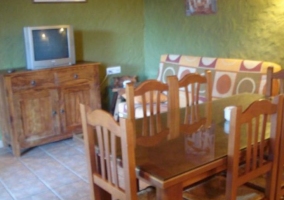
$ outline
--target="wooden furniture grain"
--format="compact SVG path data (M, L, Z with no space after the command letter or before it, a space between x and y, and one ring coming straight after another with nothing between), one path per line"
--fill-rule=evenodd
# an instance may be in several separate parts
M183 189L204 179L222 172L227 169L228 136L229 136L225 128L228 122L224 118L224 108L228 106L237 105L242 106L243 109L247 108L251 103L264 97L264 96L257 94L241 94L212 101L212 125L206 128L204 133L200 134L193 140L188 141L188 138L186 134L179 134L179 136L170 140L166 140L154 146L148 147L137 145L135 150L136 164L136 176L141 179L156 187L158 199L168 200L166 199L182 199ZM141 119L136 119L136 129L140 130L143 124ZM246 143L241 139L240 149L246 149ZM201 112L205 109L206 105L199 104ZM167 118L162 118L162 123L167 123ZM245 137L245 134L242 130L241 137Z
M20 156L22 151L28 148L47 143L71 137L75 133L81 132L81 124L79 108L79 103L84 103L89 105L93 108L100 108L101 104L99 80L99 63L89 63L85 62L79 64L31 71L27 70L20 70L12 73L2 72L0 76L0 91L1 97L0 110L4 111L3 117L1 121L1 126L3 134L4 144L11 145L14 155Z
M179 82L179 89L183 88L183 90L185 93L186 101L186 105L185 114L183 122L185 124L189 124L194 122L200 120L198 108L199 100L199 96L202 90L205 94L205 98L204 102L207 102L207 106L211 106L212 96L212 86L211 71L207 70L204 76L200 74L188 74L183 77ZM208 120L211 125L211 108L209 107L206 111L205 116L210 119ZM203 89L200 87L204 86L204 88Z
M135 112L135 98L139 98L143 113L142 122L143 120L143 127L140 133L136 132L134 134L136 137L136 143L140 145L151 146L155 145L160 142L164 139L168 137L169 133L169 126L168 128L169 122L163 126L161 116L161 107L163 106L168 107L168 104L163 104L161 97L164 96L163 92L168 91L168 85L164 83L160 82L156 80L147 80L143 82L135 88L133 83L128 83L126 86L127 115L127 119L131 120L134 125L136 117Z
M200 99L200 94L205 97L202 102L206 102L205 114L207 122L207 126L210 126L212 122L212 86L211 71L206 70L204 75L199 74L195 73L190 73L183 76L180 80L175 76L171 76L167 77L167 81L169 85L169 96L173 96L174 102L169 102L171 109L169 110L176 110L175 113L180 113L180 108L185 106L185 111L181 114L183 115L177 114L174 118L172 117L171 123L176 124L176 128L175 133L179 134L181 132L187 132L188 125L200 121L200 113L199 109ZM186 105L180 105L184 103Z
M284 123L282 123L282 129L280 141L279 158L278 169L277 173L276 188L276 198L274 199L283 199L284 195L284 144ZM284 110L281 112L283 113L282 120L284 120Z
M272 100L274 101L264 100L254 101L247 109L242 112L242 109L239 105L231 109L230 127L227 158L228 156L226 179L223 176L215 177L189 189L185 192L183 197L188 200L203 199L208 199L217 200L224 199L228 200L240 198L241 199L275 199L278 157L280 142L279 144L282 122L282 113L284 102L284 96L278 96ZM265 193L262 193L243 184L263 175L266 175ZM245 141L245 150L241 152L241 141ZM267 131L267 126L270 126L269 133ZM269 137L268 141L266 143L268 133ZM207 191L215 191L210 193ZM216 188L218 185L219 189Z
M186 73L197 73L201 74L209 69L212 73L212 99L214 100L242 93L252 93L265 95L266 81L266 71L267 67L272 66L275 72L280 70L281 68L280 64L263 61L225 58L211 57L207 57L188 55L166 54L160 56L159 65L153 66L157 71L157 81L166 82L167 76L176 75L180 80ZM127 114L125 107L125 102L120 102L119 111L120 116L123 116ZM202 102L203 95L200 95ZM140 110L140 107L136 108Z
M267 80L266 93L266 97L270 97L274 96L278 94L284 93L284 69L280 70L276 72L274 72L274 68L272 67L268 67L267 70Z
M102 110L98 109L92 111L82 104L80 104L82 123L88 166L90 188L91 188L91 199L102 200L110 199L133 200L139 199L142 200L155 200L155 190L152 188L148 188L137 193L136 177L135 172L135 155L134 157L135 140L133 134L127 134L128 132L132 132L132 126L128 123L128 119L122 119L121 126L116 122L112 115ZM96 147L97 152L93 151ZM118 151L120 149L120 154Z

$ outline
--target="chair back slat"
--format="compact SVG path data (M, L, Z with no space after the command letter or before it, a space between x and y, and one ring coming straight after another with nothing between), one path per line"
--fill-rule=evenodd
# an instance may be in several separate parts
M281 94L284 93L284 80L282 79L280 79L279 87L280 87L279 93Z
M197 106L199 103L200 85L202 84L206 84L207 82L205 75L204 77L200 75L196 74L188 74L180 80L179 85L180 88L184 88L186 96L186 113L184 118L184 122L185 124L190 123L192 123L199 120L199 113L198 106Z
M267 78L266 76L267 81L266 86L266 97L270 97L274 96L278 94L283 94L284 92L284 69L279 70L281 71L274 72L274 68L272 67L268 67L267 70L267 74L266 72Z
M179 87L185 89L186 97L186 111L186 115L190 115L190 118L184 117L184 118L189 121L184 121L184 123L193 123L194 121L198 121L200 118L199 104L200 99L201 87L203 84L205 87L206 97L206 101L208 102L212 100L212 96L210 86L211 88L212 84L213 83L207 82L211 80L210 75L211 77L211 73L210 71L206 71L204 76L203 76L199 74L188 74L183 77L179 82ZM187 98L189 96L191 98Z
M180 91L184 93L185 103L184 115L176 117L176 121L178 121L179 127L179 132L186 134L186 124L191 124L197 122L201 120L200 109L200 103L205 103L205 111L204 115L207 120L206 125L207 127L211 126L212 122L212 103L211 105L212 97L212 86L211 71L206 70L204 75L199 74L195 73L190 73L185 75L176 83L177 80L172 77L168 77L167 81L169 85L169 90L171 94L169 96L175 96L179 99L173 101L170 105L172 107L172 111L176 109L179 114L181 105L178 105L181 97L177 93L176 91ZM201 102L201 92L203 97Z
M251 180L261 175L267 175L265 192L267 199L274 199L276 183L278 158L280 133L281 131L282 117L282 113L284 102L284 95L278 95L272 101L266 100L261 100L253 102L247 109L242 112L242 108L238 106L231 109L230 131L229 135L228 152L227 186L226 199L236 199L236 191L238 187ZM245 157L242 156L244 147L245 149ZM239 169L240 165L244 170Z
M131 122L126 119L121 119L120 126L116 121L111 114L99 109L92 111L82 104L80 104L80 108L86 153L89 177L89 182L91 189L91 196L92 200L99 199L107 199L109 194L114 199L130 199L137 200L137 190L135 170L134 141L134 134Z
M247 145L246 154L246 164L245 168L246 166L245 170L246 169L245 171L247 174L250 170L251 166L250 166L252 158L251 156L252 148L251 143L252 145L252 134L247 134L247 142L246 147ZM252 123L250 120L247 124L247 131L248 133L252 133Z
M195 94L190 95L190 94L187 89L187 85L186 87L183 87L185 92L186 102L185 112L184 121L184 122L182 123L187 124L189 120L190 120L192 119L188 117L190 117L191 110L190 112L190 107L186 106L188 105L188 102L192 101L189 99L192 99L192 96Z
M143 124L141 132L135 132L136 138L136 144L142 145L146 145L146 146L158 143L160 139L161 140L166 139L169 134L168 124L162 123L162 106L166 106L167 110L170 107L162 101L161 96L167 96L169 88L167 84L160 82L156 80L146 80L139 85L135 89L132 83L127 84L126 89L127 113L127 119L133 120L134 125L137 121L137 123L141 123ZM140 120L136 121L135 110L135 98L141 97L141 102L142 114L143 115ZM145 143L145 138L148 138L148 142ZM168 113L167 116L171 116ZM154 139L156 141L150 141ZM154 137L156 135L160 136Z
M107 178L106 172L105 159L104 161L105 154L103 144L102 128L100 127L96 127L97 137L98 141L99 153L98 151L99 155L100 163L101 176L105 179Z
M111 142L110 140L111 148L111 154L110 156L111 160L110 164L111 170L109 173L111 174L112 180L115 185L119 185L119 180L117 167L114 167L119 165L116 158L117 158L117 147L116 136L115 134L111 134Z
M280 140L279 158L278 169L277 173L276 188L276 198L274 199L283 199L284 195L284 175L283 177L284 171L284 123L282 123L282 128ZM284 110L281 112L283 113L282 118L283 122L284 120Z
M261 128L262 130L260 138L261 138L259 144L260 145L259 152L259 165L262 166L264 162L265 150L266 149L265 136L266 131L265 131L267 127L266 125L268 120L267 115L265 115L264 118L264 123L262 124L262 128Z

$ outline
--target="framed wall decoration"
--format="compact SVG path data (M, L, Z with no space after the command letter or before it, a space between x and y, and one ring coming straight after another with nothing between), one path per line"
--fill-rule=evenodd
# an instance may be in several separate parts
M52 3L56 2L54 3L59 2L86 2L86 0L33 0L33 2L38 3L50 2Z
M186 8L186 15L188 16L192 15L205 14L212 14L216 13L217 9L216 0L185 0Z

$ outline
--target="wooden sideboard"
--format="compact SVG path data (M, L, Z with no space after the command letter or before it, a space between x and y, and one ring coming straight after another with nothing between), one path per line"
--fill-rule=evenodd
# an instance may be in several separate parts
M13 152L15 156L20 156L25 149L39 145L64 139L70 137L75 133L81 132L81 124L79 108L79 103L83 103L88 105L93 109L101 107L99 76L99 63L82 63L75 65L36 70L19 70L11 73L5 72L0 72L0 111L1 117L0 119L4 145L11 145Z

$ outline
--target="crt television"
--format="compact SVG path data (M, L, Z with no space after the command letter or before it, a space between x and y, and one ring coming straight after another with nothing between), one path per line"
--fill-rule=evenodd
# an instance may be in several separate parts
M27 69L36 69L47 68L66 65L71 65L76 63L75 53L74 38L73 27L70 25L53 25L51 26L42 26L28 27L24 27L24 36L26 55Z

